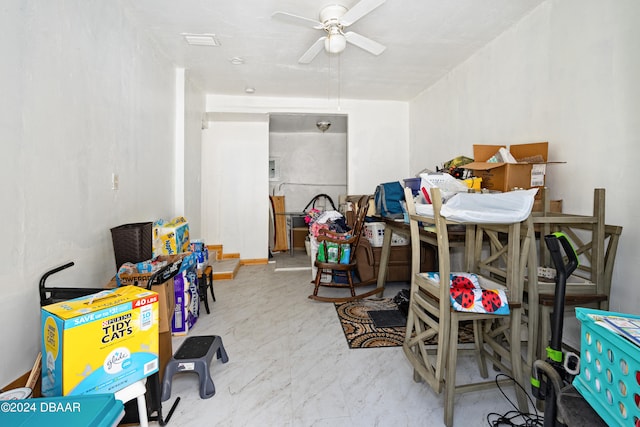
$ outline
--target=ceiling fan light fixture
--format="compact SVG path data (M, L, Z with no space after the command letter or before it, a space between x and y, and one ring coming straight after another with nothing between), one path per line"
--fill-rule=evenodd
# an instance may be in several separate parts
M328 53L337 54L342 52L345 50L347 41L345 36L336 29L338 31L331 31L324 41L325 45L325 49Z
M324 133L325 132L330 128L331 124L331 122L327 120L321 120L316 123L317 128Z

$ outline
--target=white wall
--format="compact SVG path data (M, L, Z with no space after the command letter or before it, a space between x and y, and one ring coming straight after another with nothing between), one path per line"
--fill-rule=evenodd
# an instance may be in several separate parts
M116 272L109 228L125 223L151 220L174 215L174 178L175 69L167 60L157 55L151 44L129 24L118 2L87 2L82 0L14 1L3 4L0 23L4 35L0 40L3 58L0 64L0 79L3 83L0 111L3 165L0 169L2 208L3 243L0 247L0 322L3 326L2 341L5 349L0 366L0 385L7 384L30 369L40 348L40 316L38 281L43 272L72 260L77 265L51 277L48 285L87 287L103 287ZM110 188L112 172L119 174L120 188L116 192ZM185 143L188 148L194 143L191 136Z
M201 186L202 176L202 155L201 151L203 119L205 108L205 97L201 90L188 79L189 73L187 69L187 76L185 82L185 106L184 111L179 111L178 114L184 114L185 127L184 132L184 187L183 210L175 210L176 215L183 215L188 219L190 226L190 235L192 239L202 238L202 223L201 219L202 211Z
M409 154L409 105L405 102L344 100L339 103L322 99L286 98L273 98L246 96L241 97L208 95L206 108L212 120L206 139L216 145L216 139L231 141L232 134L225 135L226 130L219 130L224 134L216 137L216 115L255 114L262 117L258 119L261 124L266 119L262 116L273 112L346 114L348 118L348 165L347 194L373 194L378 183L401 179L408 176ZM264 192L255 192L255 197L244 197L236 204L217 203L216 200L228 200L235 196L247 180L237 171L229 171L238 181L239 187L226 186L206 189L207 184L203 177L203 226L207 241L224 245L225 253L230 246L244 258L254 258L256 244L262 248L260 258L267 258L268 234L268 207L263 210L254 208L268 202L268 125L261 132L254 135L256 145L251 145L255 150L242 152L242 157L226 157L222 160L228 166L222 170L229 170L229 164L242 168L247 159L264 173ZM214 240L223 235L223 227L243 233L244 246L237 246L237 242L227 239L218 241ZM264 213L265 222L247 224L237 213L251 211ZM205 143L203 147L203 161L214 165L218 161L213 156L216 149L208 148ZM244 135L241 125L234 130L239 135ZM209 195L209 191L222 192L215 197ZM228 218L229 222L219 222L223 218Z
M638 314L640 294L636 278L640 255L635 244L640 238L638 223L640 204L637 187L637 160L640 156L640 35L640 2L633 0L549 0L411 102L411 172L419 170L427 159L433 164L461 155L471 156L473 143L507 144L550 141L550 160L566 160L568 164L548 166L547 181L552 197L563 199L565 212L584 214L591 213L594 187L602 187L607 189L607 223L624 226L617 258L612 292L611 309Z
M269 137L269 156L277 158L280 165L279 180L269 180L270 194L285 197L285 211L290 212L301 212L316 194L328 194L338 209L339 195L346 194L347 172L347 133L325 133L317 132L270 132Z
M224 121L210 122L208 129L204 130L202 139L203 167L202 201L203 211L203 237L208 244L224 244L224 253L240 253L243 259L266 259L268 255L268 219L269 209L268 188L268 155L268 124L267 117L263 116L262 120L248 121Z

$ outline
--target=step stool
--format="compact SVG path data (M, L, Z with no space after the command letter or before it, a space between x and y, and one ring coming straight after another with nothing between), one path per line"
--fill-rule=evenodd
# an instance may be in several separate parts
M194 371L198 373L200 382L200 398L205 399L212 397L215 393L215 387L210 375L209 366L215 352L217 359L221 359L223 363L228 362L228 357L223 345L221 337L214 335L209 336L196 336L188 337L182 344L170 360L166 366L164 375L161 401L165 401L170 398L171 392L172 377L177 372L187 372Z

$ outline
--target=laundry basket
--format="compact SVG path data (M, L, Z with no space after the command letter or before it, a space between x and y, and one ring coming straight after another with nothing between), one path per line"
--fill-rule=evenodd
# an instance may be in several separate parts
M116 265L116 271L123 264L127 262L135 263L145 261L152 258L152 222L140 222L120 225L111 229Z
M364 235L369 241L372 247L382 247L383 245L385 229L385 222L368 222L364 224ZM391 242L391 246L404 246L410 243L409 239L403 236L397 234L393 234Z
M640 352L640 347L609 329L599 325L590 315L594 315L598 318L604 316L621 316L640 323L640 316L577 307L575 316L581 321L581 347L580 374L575 378L573 385L583 396L609 426L628 426L639 425L640 421Z

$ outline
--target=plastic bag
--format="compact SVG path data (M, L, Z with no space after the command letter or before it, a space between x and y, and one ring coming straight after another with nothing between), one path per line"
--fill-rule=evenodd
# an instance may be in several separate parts
M447 203L442 206L441 211L441 215L448 219L461 222L482 223L503 223L505 224L519 222L524 220L530 215L538 188L533 189L513 191L502 193L491 193L487 194L479 193L460 193L449 199Z
M467 192L468 188L466 184L446 173L427 173L425 174L420 174L421 182L421 188L420 188L422 195L428 204L431 204L430 192L431 188L439 188L441 192L443 203L454 195L460 192Z

